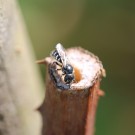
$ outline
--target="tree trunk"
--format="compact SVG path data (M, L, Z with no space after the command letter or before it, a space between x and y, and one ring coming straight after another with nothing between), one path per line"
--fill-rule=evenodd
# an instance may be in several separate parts
M41 118L39 114L36 110L40 103L43 97L41 96L42 86L36 66L32 49L29 41L26 34L24 25L17 5L15 0L0 0L0 135L39 135L41 130Z

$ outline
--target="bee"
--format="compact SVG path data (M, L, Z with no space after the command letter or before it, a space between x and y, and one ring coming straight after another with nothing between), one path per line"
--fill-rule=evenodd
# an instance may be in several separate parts
M74 80L74 73L73 73L74 71L72 66L71 65L70 63L69 65L69 61L66 55L65 49L63 47L59 42L56 46L55 50L51 52L50 56L51 54L51 58L52 57L56 60L55 63L61 68L59 69L55 69L57 70L61 70L63 74L62 74L64 77L64 82L67 84L71 84Z

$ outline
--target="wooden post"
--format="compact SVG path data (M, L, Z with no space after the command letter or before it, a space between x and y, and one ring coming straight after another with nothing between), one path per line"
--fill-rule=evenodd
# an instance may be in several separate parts
M41 96L42 86L41 82L36 66L32 49L22 20L20 12L15 0L0 0L0 135L39 135L41 130L41 119L39 114L36 110L40 103L43 97Z

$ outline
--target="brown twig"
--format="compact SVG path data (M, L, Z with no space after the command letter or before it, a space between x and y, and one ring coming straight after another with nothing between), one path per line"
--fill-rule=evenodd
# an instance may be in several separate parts
M95 130L94 126L95 122L96 109L97 107L99 96L103 96L104 94L104 92L99 89L100 85L100 83L98 80L93 87L93 89L91 89L91 95L89 96L88 105L87 111L86 122L85 131L85 135L93 135Z
M41 111L43 118L43 124L42 135L93 135L94 131L94 125L96 110L97 105L99 96L104 94L103 93L103 92L99 90L101 77L105 74L102 64L96 56L89 52L81 48L72 48L67 50L67 54L74 68L74 70L75 78L76 82L72 84L69 90L59 90L54 84L50 77L48 70L47 69L46 86L46 92L45 99L42 105L39 110ZM51 62L51 58L47 58L42 61L38 62L41 63L45 63L48 69Z

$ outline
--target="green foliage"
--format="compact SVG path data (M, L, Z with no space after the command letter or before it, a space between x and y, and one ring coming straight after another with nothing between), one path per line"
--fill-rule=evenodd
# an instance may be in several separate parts
M69 1L63 0L19 0L28 30L38 59L41 59L49 55L50 52L58 42L62 43L66 47L77 46L81 46L85 48L99 56L102 61L105 68L107 72L107 78L102 80L102 89L104 89L106 93L105 97L100 99L100 101L97 115L96 130L96 135L131 135L135 134L134 122L135 120L134 113L135 115L135 88L134 84L135 66L135 24L135 1L119 0L108 0L110 1L105 0L101 1L97 0L67 0ZM42 69L43 71L46 69Z

